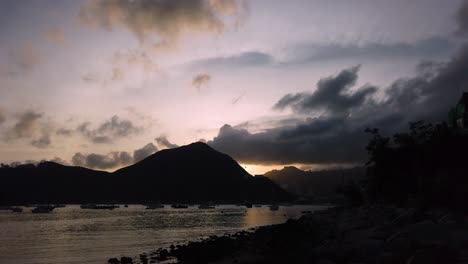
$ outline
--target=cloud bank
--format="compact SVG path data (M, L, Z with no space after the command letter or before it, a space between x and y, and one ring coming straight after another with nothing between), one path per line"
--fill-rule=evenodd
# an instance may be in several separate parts
M125 138L140 134L144 129L135 125L129 120L122 119L115 115L112 118L104 122L96 128L90 128L91 124L89 122L85 122L78 126L77 131L87 139L93 143L110 143L116 140L121 138Z
M129 165L140 161L154 153L158 150L156 146L151 143L149 143L141 148L136 150L132 153L124 151L113 151L106 154L87 153L76 152L72 158L71 163L76 166L80 166L90 168L107 170Z

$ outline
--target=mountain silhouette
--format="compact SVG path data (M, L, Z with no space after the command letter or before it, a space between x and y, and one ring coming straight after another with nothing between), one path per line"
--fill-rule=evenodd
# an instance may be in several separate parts
M263 174L286 190L296 195L305 196L328 196L335 195L338 187L345 185L352 181L359 181L365 176L365 167L359 167L344 169L333 169L317 171L305 171L292 166L287 166L280 170L273 170Z
M246 171L232 158L213 149L205 143L199 142L172 149L161 150L139 162L111 173L79 167L61 165L53 162L42 162L37 165L27 164L14 167L0 167L0 178L2 185L0 192L0 203L6 204L21 203L85 203L94 202L107 203L111 202L140 203L155 201L160 202L200 202L209 201L238 203L243 201L258 202L273 202L290 200L294 197L268 178L261 176L254 177Z

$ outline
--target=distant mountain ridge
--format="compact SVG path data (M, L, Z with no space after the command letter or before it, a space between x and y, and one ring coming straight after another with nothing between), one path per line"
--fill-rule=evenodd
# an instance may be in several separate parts
M61 165L53 162L43 162L35 166L31 164L23 165L13 168L0 168L0 180L2 184L0 191L0 203L6 204L17 203L62 203L115 202L136 203L153 201L162 202L199 202L207 201L230 202L238 203L243 201L260 202L286 201L294 197L269 179L261 176L253 177L246 171L232 158L213 149L205 143L198 142L181 147L159 151L139 162L111 173L79 167Z
M272 180L286 190L296 195L305 196L328 196L335 195L337 188L350 182L351 181L360 181L365 175L365 167L358 167L343 169L333 169L317 171L305 171L292 166L287 166L280 170L273 170L266 173L263 175Z

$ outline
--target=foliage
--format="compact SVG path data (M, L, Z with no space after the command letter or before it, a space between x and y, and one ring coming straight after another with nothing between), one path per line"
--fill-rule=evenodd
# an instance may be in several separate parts
M368 177L366 185L369 198L375 202L393 203L401 205L442 206L460 209L468 193L468 165L464 153L468 153L468 137L465 131L451 128L445 123L434 125L421 121L409 123L409 132L395 134L392 138L382 136L377 129L365 129L372 137L367 146L369 157L367 172Z

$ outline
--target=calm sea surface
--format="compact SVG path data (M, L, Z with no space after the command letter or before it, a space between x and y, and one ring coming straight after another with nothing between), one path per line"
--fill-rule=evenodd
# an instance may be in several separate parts
M181 243L202 238L211 235L221 235L260 226L282 223L289 218L298 218L304 210L312 211L328 208L324 206L302 206L280 207L278 211L271 211L267 206L248 208L226 205L219 206L215 209L202 210L192 206L187 209L172 209L167 204L165 209L146 210L142 205L131 205L127 208L119 208L112 210L93 210L81 209L75 205L70 205L64 208L58 208L49 214L32 214L29 208L24 208L23 213L14 213L10 211L0 211L0 263L32 263L36 264L51 263L106 263L110 257L117 257L121 255L133 256L176 243Z

